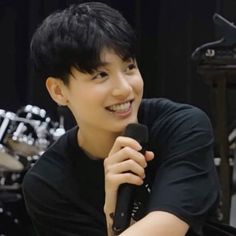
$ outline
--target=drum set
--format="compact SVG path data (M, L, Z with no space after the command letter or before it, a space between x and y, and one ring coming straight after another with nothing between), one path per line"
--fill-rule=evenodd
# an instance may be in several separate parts
M65 130L60 122L53 122L50 117L48 117L45 110L33 105L26 105L18 110L16 113L0 109L0 236L6 236L33 235L32 232L31 223L25 208L21 186L25 173L35 164L45 150L65 132Z

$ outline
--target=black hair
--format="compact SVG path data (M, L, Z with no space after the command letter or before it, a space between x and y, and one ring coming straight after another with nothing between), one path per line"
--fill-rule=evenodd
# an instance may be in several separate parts
M105 48L113 49L122 59L135 58L136 50L136 39L134 31L124 17L116 10L101 2L88 2L80 4L74 4L63 10L55 12L48 16L37 29L32 37L31 46L31 57L34 63L37 72L44 78L51 76L61 79L67 84L72 65L80 71L86 73L91 73L102 64L101 59L101 51Z

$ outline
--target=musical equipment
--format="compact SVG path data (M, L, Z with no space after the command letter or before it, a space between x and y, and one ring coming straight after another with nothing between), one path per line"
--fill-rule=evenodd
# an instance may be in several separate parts
M192 59L196 66L198 75L202 76L206 83L210 85L210 91L215 101L213 109L215 112L216 126L215 124L216 138L216 155L220 157L220 164L218 169L222 192L222 201L220 205L220 213L218 219L227 223L229 222L232 188L232 186L236 186L235 180L231 176L231 168L229 160L230 155L229 148L228 135L227 103L227 88L235 88L236 84L236 26L225 18L216 13L213 16L213 20L215 25L215 29L218 40L204 44L195 49L192 55Z
M133 201L135 186L131 184L123 184L119 187L118 191L116 207L113 220L113 224L112 228L116 236L117 235L121 233L128 227L130 223L133 204ZM139 124L133 123L127 126L124 132L123 136L130 137L136 140L141 144L142 148L141 153L144 154L145 152L145 145L148 141L148 130L147 126Z
M215 65L232 65L236 64L236 26L220 15L216 13L213 16L213 21L214 21L217 33L220 35L220 39L215 41L204 44L199 47L192 52L192 57L193 61L199 65L204 65L208 64Z
M9 236L21 235L30 236L33 230L29 216L28 216L25 208L21 186L25 173L35 164L45 150L65 132L61 124L53 121L47 115L45 110L33 105L27 105L16 111L16 113L0 109L0 235ZM28 233L28 227L31 233Z
M6 144L20 154L26 156L38 155L42 151L46 149L48 145L52 142L52 138L51 129L54 128L50 118L46 116L46 111L36 106L28 105L20 109L16 112L17 117L13 123L10 130L10 136L8 139Z
M18 161L17 159L19 158L13 154L11 154L7 148L0 144L0 172L3 168L4 170L15 171L22 171L24 168L23 164Z

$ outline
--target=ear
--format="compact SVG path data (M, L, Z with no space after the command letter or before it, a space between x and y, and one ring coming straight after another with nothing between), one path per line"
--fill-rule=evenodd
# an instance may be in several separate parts
M46 81L46 87L52 99L59 105L67 105L68 100L65 92L65 87L66 87L63 82L63 81L57 78L52 77L48 77Z

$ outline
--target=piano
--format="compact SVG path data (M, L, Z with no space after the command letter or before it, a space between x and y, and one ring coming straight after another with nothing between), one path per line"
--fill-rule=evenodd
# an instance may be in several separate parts
M217 34L221 37L218 40L204 44L197 48L195 50L192 54L192 59L196 64L205 65L214 65L218 66L222 65L236 65L236 27L234 23L230 22L219 14L215 13L213 16L213 20L215 25L216 34Z
M220 209L222 217L221 222L229 223L230 210L231 206L231 195L236 192L236 145L234 150L230 150L229 139L232 135L232 132L228 135L227 112L227 88L236 88L236 25L217 13L213 14L213 20L217 37L218 39L212 42L206 43L196 48L191 55L191 59L197 69L197 73L210 85L214 95L214 100L215 106L212 108L216 110L216 125L215 129L216 137L216 144L219 150L218 154L220 159L219 165L218 167L220 183L221 183L222 197L221 205ZM230 165L230 151L234 153L233 158L233 165ZM235 131L236 133L236 126Z

